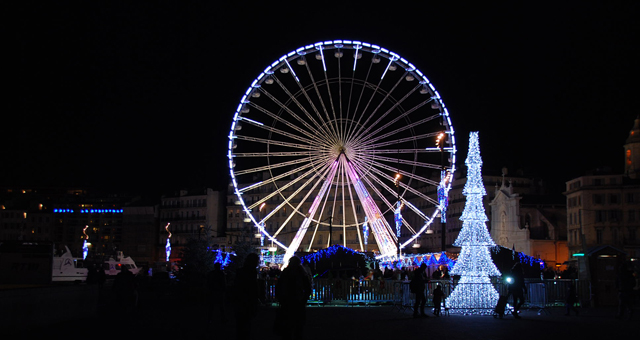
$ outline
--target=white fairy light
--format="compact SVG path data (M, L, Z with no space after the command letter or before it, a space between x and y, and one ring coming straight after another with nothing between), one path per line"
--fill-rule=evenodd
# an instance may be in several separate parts
M489 276L500 276L501 274L491 259L490 247L496 246L486 227L487 218L482 202L482 198L486 193L482 180L481 172L482 160L480 156L478 137L478 132L470 132L469 153L465 163L468 168L467 180L462 194L466 196L465 208L460 218L463 222L461 231L453 245L462 247L460 254L450 274L461 276L453 292L445 301L451 312L466 314L491 314L497 302L499 295L490 280Z

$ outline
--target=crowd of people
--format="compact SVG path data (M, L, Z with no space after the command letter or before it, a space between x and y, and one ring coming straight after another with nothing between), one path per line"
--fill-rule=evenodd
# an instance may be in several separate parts
M304 265L299 257L293 256L283 270L276 267L266 267L258 268L258 254L250 253L244 260L242 267L237 269L233 282L229 284L223 272L218 266L208 275L207 284L210 294L210 312L209 317L211 322L219 322L224 323L226 310L223 306L224 302L221 296L228 293L232 305L233 315L235 319L237 339L249 339L252 321L256 316L258 307L266 299L264 280L275 280L275 297L278 307L272 310L275 314L274 319L273 332L279 335L284 339L299 339L304 331L306 320L305 310L312 293L313 276L309 267ZM413 280L420 277L421 285L418 290L415 309L417 317L428 317L425 309L427 298L431 298L434 305L434 315L441 316L440 306L444 299L443 287L439 284L428 297L425 293L425 284L431 280L448 278L448 272L446 267L438 267L429 275L426 264L416 269L408 268L393 269L389 268L371 270L361 273L359 278L352 277L347 279L356 281L361 280Z
M284 339L301 339L306 321L305 309L312 294L313 277L310 268L303 265L299 257L293 256L283 270L265 267L258 269L259 257L252 252L244 260L243 266L238 269L231 287L231 298L236 326L237 339L249 339L252 321L256 316L256 309L266 297L264 287L260 282L265 279L275 279L275 296L278 306L274 311L275 315L274 320L273 331ZM418 269L405 268L395 269L387 268L371 270L361 274L359 278L352 277L353 280L402 280L420 282L414 293L416 297L416 303L414 307L414 317L428 317L425 309L427 298L425 286L432 279L441 279L448 278L448 272L446 266L438 267L429 275L427 271L427 266L423 264ZM220 294L225 292L226 280L218 265L208 276L208 286L210 290L210 320L223 319L225 310L221 305ZM430 296L434 305L434 315L441 316L441 303L444 299L444 294L441 285L437 285Z
M259 265L259 256L252 252L245 257L240 265L230 277L228 271L222 268L220 263L215 264L213 270L206 275L207 301L209 322L225 326L229 320L235 320L237 339L249 339L253 322L261 305L266 302L270 287L275 289L275 300L278 308L269 309L274 315L273 331L284 339L300 338L306 322L306 307L312 295L312 284L315 279L309 267L303 264L299 257L293 256L282 270L278 267L264 267ZM375 280L382 284L389 281L409 283L412 296L413 318L427 318L426 305L433 305L432 313L437 317L442 315L442 305L446 298L442 282L450 278L446 265L430 268L423 264L416 268L397 268L383 267L360 272L360 276L343 277L348 280L361 285L363 280ZM619 301L618 319L630 319L633 313L633 308L636 280L632 270L626 266L622 266L618 276L617 285ZM123 268L121 273L113 279L113 288L118 306L124 310L135 308L137 301L137 282L132 273ZM508 296L514 318L520 318L519 312L525 301L527 292L522 264L517 262L507 274L514 280L508 286ZM566 315L580 315L579 309L575 307L580 301L574 283L567 285L566 300ZM99 273L95 273L91 280L97 283L104 280ZM264 285L268 281L275 282L275 285Z

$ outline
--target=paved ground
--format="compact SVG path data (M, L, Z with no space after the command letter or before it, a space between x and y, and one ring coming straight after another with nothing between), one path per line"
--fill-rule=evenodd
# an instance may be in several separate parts
M522 319L516 320L510 315L501 320L490 316L471 316L455 315L414 319L409 309L400 310L391 306L379 306L321 307L309 306L307 310L306 339L382 339L415 338L456 340L461 339L586 339L618 337L636 335L640 332L637 313L631 321L615 319L615 308L583 308L579 316L564 316L564 308L554 308L540 312L536 310L523 310ZM48 336L60 334L66 337L74 335L84 338L97 339L132 338L155 339L192 338L233 339L235 322L231 317L211 323L207 322L206 303L196 296L189 296L188 292L184 294L159 295L155 294L142 294L138 308L129 313L109 308L111 304L110 296L105 295L99 316L89 316L85 319L29 329L21 330L20 335ZM260 309L251 327L254 339L279 339L272 332L275 308L265 306Z

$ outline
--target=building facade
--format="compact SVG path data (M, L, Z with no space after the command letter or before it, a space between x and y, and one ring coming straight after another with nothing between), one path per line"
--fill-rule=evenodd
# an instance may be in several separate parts
M490 233L496 244L544 260L547 266L559 271L565 269L565 263L568 259L566 216L566 207L562 196L555 197L547 195L525 194L516 193L512 185L503 181L500 187L496 187L494 197L490 204L491 209L490 222Z
M640 258L640 241L638 233L640 232L640 180L637 175L640 170L640 120L636 119L634 125L624 146L624 174L616 174L607 169L601 169L593 171L586 175L571 180L566 183L567 219L568 231L568 245L571 254L585 254L591 248L607 245L620 249L630 258Z
M189 190L181 190L171 195L163 195L160 200L159 215L160 223L156 246L163 249L170 237L171 250L170 261L175 262L180 260L182 250L190 237L207 237L212 244L224 244L225 234L224 196L222 192L207 188ZM156 261L163 261L167 259L162 253Z
M594 298L593 303L601 305L615 304L617 300L616 280L619 269L624 265L634 264L637 271L640 254L640 180L637 173L640 168L640 122L637 118L624 146L624 172L619 175L608 169L598 169L566 182L567 221L568 231L568 245L571 263L576 268L578 278L591 281Z
M38 242L42 241L53 242L53 229L52 224L54 216L49 208L41 201L34 202L26 202L26 204L12 204L9 202L4 202L0 206L0 240L19 240L33 242Z
M459 252L459 248L452 246L462 228L462 221L459 219L464 209L466 202L466 198L462 193L467 180L464 171L458 171L455 175L449 194L448 206L446 211L444 227L444 232L439 218L432 224L430 233L423 234L418 240L419 248L415 251L424 252L435 252L444 251L455 253ZM542 181L524 175L523 171L517 171L510 175L507 168L503 168L500 172L489 170L482 177L487 195L483 197L483 203L487 217L491 220L486 224L489 229L493 228L491 211L492 208L491 203L499 192L501 183L507 183L511 191L520 195L545 195L546 189ZM427 202L423 202L420 207L424 209L425 214L430 215L434 209L431 207L427 206ZM436 195L435 188L428 188L432 191L426 193L435 197Z
M146 265L151 266L161 257L163 247L159 247L156 242L160 234L158 217L159 207L156 199L151 202L133 202L124 207L122 215L123 220L122 241L120 248L126 256L133 258L138 266L142 266Z
M45 188L11 189L3 188L2 209L0 216L0 237L4 240L45 241L52 242L55 250L60 252L68 247L74 256L80 257L82 253L82 247L86 239L90 243L89 256L102 256L110 254L121 246L123 242L123 222L122 215L124 205L129 201L131 197L121 195L111 194L89 193L86 189L78 188Z

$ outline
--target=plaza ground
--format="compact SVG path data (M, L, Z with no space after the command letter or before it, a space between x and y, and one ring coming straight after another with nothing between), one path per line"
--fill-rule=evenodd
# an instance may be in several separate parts
M307 322L305 330L305 339L409 339L415 337L434 339L572 339L617 338L631 336L639 332L637 312L632 321L615 319L616 308L582 308L579 316L565 316L564 308L556 307L543 310L533 309L521 311L522 319L516 320L510 314L501 319L490 316L474 316L454 315L414 319L410 308L400 309L391 305L373 306L308 306L307 311ZM91 339L131 339L135 338L156 339L191 338L234 339L235 321L230 307L224 319L216 317L214 322L208 322L207 302L196 296L191 296L187 293L162 295L151 293L141 293L137 309L130 312L115 309L109 295L104 295L96 314L63 322L11 330L22 336L50 336L54 335L87 337ZM276 307L262 306L252 324L253 339L278 339L272 330Z

